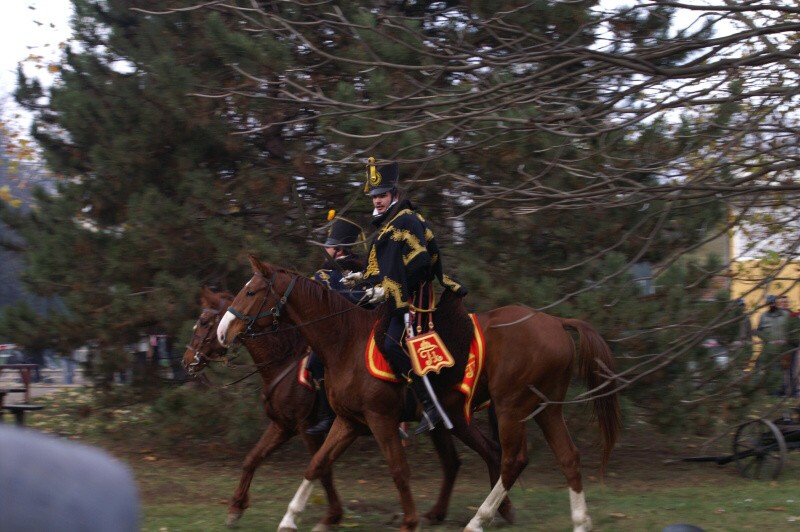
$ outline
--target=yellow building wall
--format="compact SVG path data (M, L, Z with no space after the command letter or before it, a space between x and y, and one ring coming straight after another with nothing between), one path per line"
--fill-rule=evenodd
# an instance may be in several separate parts
M732 262L730 269L730 290L732 299L744 298L749 310L764 307L767 295L786 295L789 299L789 310L800 310L800 285L798 281L800 277L800 264L796 261L775 265L765 265L763 261L748 261Z

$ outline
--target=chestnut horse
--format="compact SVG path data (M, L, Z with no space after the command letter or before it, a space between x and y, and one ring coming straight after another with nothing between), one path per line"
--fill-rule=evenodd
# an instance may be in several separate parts
M544 434L569 485L572 521L575 532L592 529L582 485L579 453L571 439L562 414L562 404L573 374L575 345L566 328L575 329L580 337L579 370L589 389L603 444L602 471L606 466L621 426L617 394L613 376L614 360L606 343L589 324L580 320L562 319L521 306L508 306L477 315L486 343L485 384L494 404L498 421L502 458L501 476L465 530L479 532L507 499L506 494L527 464L526 418L532 415ZM399 494L404 515L401 530L417 530L419 522L409 484L409 468L397 429L403 400L403 386L375 379L369 375L363 354L375 320L374 315L349 303L346 299L295 273L249 257L254 274L237 296L218 327L217 337L224 346L267 319L274 324L282 317L300 329L327 369L327 394L337 417L323 446L313 457L279 527L279 532L296 530L295 517L305 508L314 481L337 459L355 439L361 426L368 425L384 454ZM450 387L437 390L457 432L469 426L463 416L463 395ZM448 434L440 424L431 434Z
M249 504L249 490L255 471L264 460L296 434L300 434L312 456L320 447L324 439L322 435L309 435L304 430L317 421L313 414L316 393L298 382L297 375L300 361L307 352L307 344L295 328L276 335L265 335L244 339L243 343L250 353L262 381L262 402L267 416L271 422L258 442L245 458L242 474L228 509L227 526L232 525L239 520ZM209 362L224 356L228 349L219 344L215 332L221 318L233 300L233 295L226 292L216 293L205 287L201 291L202 312L194 327L193 335L183 357L183 364L190 376L198 376ZM334 487L331 469L327 468L321 475L321 482L325 489L329 505L327 513L314 530L326 530L340 522L343 514L341 501Z
M264 390L262 397L267 415L272 422L254 449L250 451L245 461L242 476L229 508L227 524L232 525L241 517L249 502L249 487L256 468L274 451L299 432L312 454L321 446L323 437L307 435L304 429L317 420L309 418L317 395L300 384L295 377L298 359L304 352L305 342L297 328L278 329L276 334L263 334L242 337L243 343L258 367L262 377ZM218 323L234 298L230 293L216 293L204 287L200 296L204 309L194 328L193 336L183 358L183 363L190 375L198 375L209 362L227 354L227 348L219 343L215 334ZM424 517L433 523L444 521L459 465L453 442L435 442L446 475L436 503ZM500 469L499 445L486 438L477 428L470 426L465 432L464 442L477 451L487 464L492 483L498 478ZM314 531L327 530L342 519L342 507L328 468L322 479L329 501L328 514L315 526ZM506 521L513 521L514 510L509 500L505 499L499 511ZM289 340L288 351L284 351L285 346L276 336Z

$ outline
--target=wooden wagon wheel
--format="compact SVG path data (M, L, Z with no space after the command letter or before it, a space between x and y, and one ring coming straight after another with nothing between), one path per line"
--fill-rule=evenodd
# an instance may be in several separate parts
M773 422L762 418L743 424L738 428L734 437L733 448L733 456L738 470L742 476L758 480L773 479L778 477L786 460L787 448L783 435Z

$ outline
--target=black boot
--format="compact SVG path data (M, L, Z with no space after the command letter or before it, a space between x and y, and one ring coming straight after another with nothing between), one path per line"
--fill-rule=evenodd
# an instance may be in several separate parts
M329 431L335 419L335 415L331 408L327 398L324 386L324 381L319 381L317 395L319 403L317 412L318 422L306 430L306 434L316 435L323 434Z
M416 375L412 375L412 388L417 398L423 404L423 414L419 424L414 433L418 435L434 429L436 425L443 420L433 401L422 378Z

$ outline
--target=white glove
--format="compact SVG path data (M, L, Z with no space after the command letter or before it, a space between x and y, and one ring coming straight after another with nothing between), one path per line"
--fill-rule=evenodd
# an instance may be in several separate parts
M363 272L351 272L345 275L344 275L341 281L343 285L348 288L352 288L356 285L363 280Z
M369 288L365 291L365 294L368 299L368 303L372 304L382 302L385 298L385 294L384 289L380 286L377 286Z

